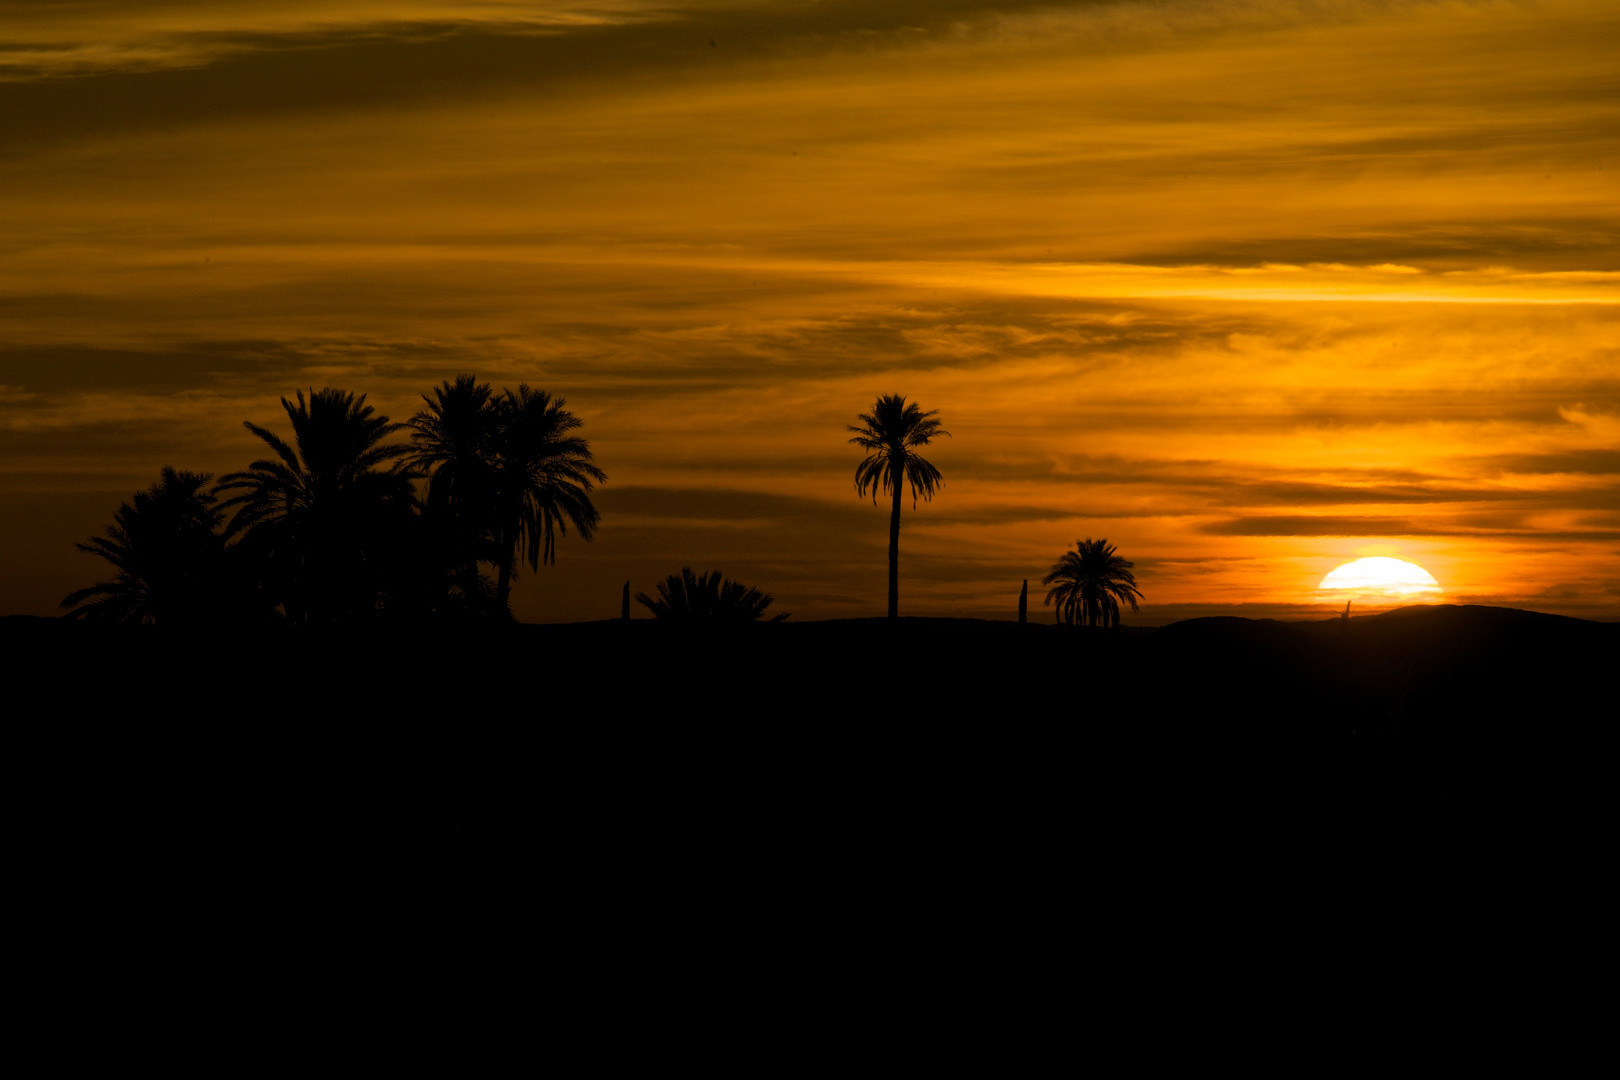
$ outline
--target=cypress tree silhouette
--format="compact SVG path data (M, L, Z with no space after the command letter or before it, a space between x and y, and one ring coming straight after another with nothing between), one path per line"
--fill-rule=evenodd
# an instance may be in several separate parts
M863 496L870 490L875 504L879 491L892 494L889 547L888 618L898 618L898 554L902 488L909 482L915 507L918 497L929 501L944 481L938 469L919 455L916 450L939 436L949 436L936 418L937 411L924 413L916 403L907 404L903 395L885 395L877 399L872 412L858 416L860 424L847 427L856 434L848 442L867 450L867 457L855 468L856 491Z

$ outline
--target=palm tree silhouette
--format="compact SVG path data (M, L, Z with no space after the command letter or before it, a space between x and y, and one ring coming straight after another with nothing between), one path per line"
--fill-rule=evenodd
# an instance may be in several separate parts
M119 507L105 535L75 545L80 551L103 558L118 571L114 577L68 595L61 605L72 609L69 617L160 625L198 623L219 599L219 574L224 543L219 527L224 517L213 494L203 490L212 478L207 474L180 472L165 466L157 482Z
M774 600L770 595L735 581L723 580L718 570L697 576L689 566L677 574L672 574L655 586L660 597L656 600L644 593L637 593L636 600L648 608L658 619L681 622L716 622L741 623L758 621ZM785 613L773 617L772 622L783 622L790 616Z
M1133 563L1120 557L1106 539L1092 540L1077 541L1077 551L1065 552L1042 580L1042 584L1054 585L1042 603L1055 604L1058 619L1072 626L1077 620L1088 626L1118 626L1120 617L1119 601L1128 601L1133 612L1139 611L1138 602L1141 596L1131 571Z
M479 561L499 562L493 539L494 501L494 440L497 420L490 384L479 384L472 375L459 375L453 383L447 380L434 390L432 397L422 396L426 406L409 421L414 448L408 460L430 476L423 511L432 540L440 547L441 562L453 568L454 586L468 603L484 597L490 585L478 570Z
M860 424L847 427L855 436L848 441L867 450L867 456L855 469L855 483L858 493L863 496L870 490L875 504L879 491L892 494L889 548L888 618L898 618L898 552L902 487L909 482L915 507L918 497L929 501L944 481L937 468L917 454L917 449L928 444L935 436L950 436L941 428L936 411L924 413L916 403L907 404L903 395L887 395L878 397L871 413L858 416Z
M490 385L477 383L475 376L464 374L435 388L433 398L423 394L425 405L408 423L414 445L410 460L431 472L427 506L459 504L473 506L486 497L494 424L493 397Z
M237 508L226 536L240 535L266 565L284 612L295 621L323 625L375 613L379 597L379 573L398 546L400 530L409 527L414 498L412 471L398 460L410 453L409 447L383 441L404 426L374 413L363 396L329 388L311 392L308 403L299 391L296 404L280 399L293 427L293 445L250 421L244 425L274 450L277 457L253 461L248 469L221 477L216 493L236 492L219 506Z
M541 563L555 563L556 536L572 523L583 540L591 541L600 518L589 497L595 483L605 482L606 474L592 463L588 440L569 433L582 426L582 421L565 408L565 399L520 384L516 392L507 390L492 402L493 426L490 451L494 542L498 574L497 599L502 609L509 610L511 584L520 560L536 571Z

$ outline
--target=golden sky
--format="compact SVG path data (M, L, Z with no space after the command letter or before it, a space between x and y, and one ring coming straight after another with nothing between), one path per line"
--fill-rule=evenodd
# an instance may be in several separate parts
M47 613L105 566L72 550L165 465L225 473L260 455L244 419L286 431L277 399L303 387L342 386L403 421L433 384L462 372L564 394L607 473L596 542L561 541L557 565L523 578L513 599L520 618L553 621L615 616L624 579L640 590L685 564L761 586L798 619L883 613L888 509L857 498L845 425L887 392L938 410L952 436L930 456L947 480L935 502L902 512L901 613L1010 617L1022 579L1037 580L1076 538L1105 536L1136 564L1146 623L1197 613L1327 614L1312 592L1323 573L1358 555L1396 555L1427 567L1453 599L1620 619L1620 6L1611 1L1436 3L1343 0L1030 4L967 2L460 3L0 2L0 612Z

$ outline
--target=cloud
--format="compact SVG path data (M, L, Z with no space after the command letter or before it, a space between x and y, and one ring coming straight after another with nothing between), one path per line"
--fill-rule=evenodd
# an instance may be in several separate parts
M322 358L285 341L240 341L236 342L188 342L166 349L127 349L78 345L0 346L0 380L39 395L136 389L155 394L214 387L222 384L257 388L301 381L303 373Z
M141 73L207 66L239 58L244 53L339 46L358 40L418 41L469 31L515 35L550 33L670 17L640 0L602 0L569 8L556 5L466 2L452 4L403 0L335 0L318 4L289 0L251 7L223 2L123 4L80 2L24 7L11 3L0 39L0 80L58 79L122 71Z
M1583 449L1550 453L1502 455L1480 459L1480 467L1509 473L1538 474L1573 473L1577 474L1608 475L1620 474L1620 450L1606 449Z
M806 497L717 487L673 488L638 485L610 486L603 488L596 500L603 511L640 518L721 523L791 523L802 526L812 522L831 526L868 525L873 519L856 504L834 504Z
M270 7L217 2L124 4L80 0L74 4L6 5L7 20L0 34L0 77L15 80L82 76L114 71L149 72L220 64L252 52L338 46L357 39L434 40L453 33L516 36L616 32L643 46L655 38L685 37L689 44L751 52L895 49L926 43L946 50L997 45L1022 49L1062 36L1085 35L1096 47L1138 40L1304 24L1341 25L1412 6L1364 0L1328 4L1298 0L1229 0L1223 2L1092 0L1064 5L1045 0L937 0L873 4L851 0L761 5L722 0L663 3L652 0L595 0L573 4L414 0L283 0Z
M1620 531L1604 530L1509 529L1472 527L1467 525L1451 527L1441 523L1428 523L1393 517L1346 517L1281 515L1233 518L1204 525L1201 531L1214 536L1420 537L1509 537L1539 541L1605 541L1620 539Z

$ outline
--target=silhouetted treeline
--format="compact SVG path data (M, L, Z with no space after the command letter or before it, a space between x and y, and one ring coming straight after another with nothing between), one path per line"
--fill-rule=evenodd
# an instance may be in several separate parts
M165 467L156 483L120 507L105 534L77 546L111 564L116 574L63 599L73 618L171 627L289 625L320 628L398 622L509 620L511 587L519 572L555 561L557 543L570 527L590 541L600 520L590 494L605 478L565 401L524 385L498 393L470 374L439 384L408 423L394 423L350 392L329 388L280 399L291 428L290 439L248 420L244 424L272 453L220 478ZM858 493L890 494L888 618L898 619L898 542L902 489L910 485L914 499L931 499L944 479L917 451L945 433L936 416L899 395L880 396L849 441L867 452L854 473ZM1060 622L1118 627L1122 601L1136 611L1140 597L1129 563L1105 540L1086 540L1061 558L1043 580ZM635 596L660 622L759 622L773 598L756 588L686 568L657 584L658 597ZM625 586L620 618L629 618L629 585ZM1019 619L1027 619L1027 579Z
M408 424L392 422L350 392L328 388L282 400L292 437L246 422L272 453L214 481L210 475L165 468L157 482L119 508L107 533L77 546L109 562L115 575L65 598L75 617L176 627L288 623L299 626L328 627L387 621L489 620L509 617L510 588L521 570L554 561L558 539L572 527L582 539L590 540L600 519L589 495L605 479L564 400L523 385L500 392L466 374L438 387Z

